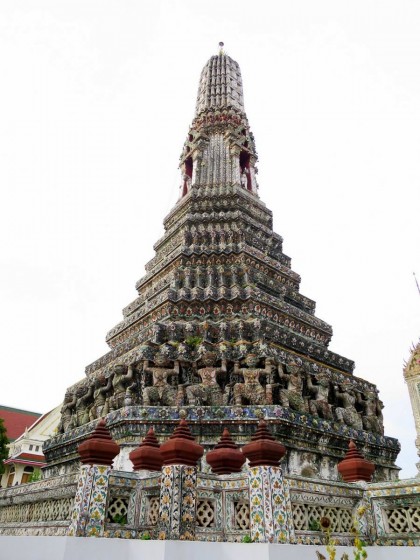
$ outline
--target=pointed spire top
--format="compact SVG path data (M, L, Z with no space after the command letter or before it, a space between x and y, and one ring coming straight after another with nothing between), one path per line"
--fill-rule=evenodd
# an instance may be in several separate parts
M223 48L225 43L219 41L219 54L211 57L204 67L201 74L197 98L196 111L196 116L205 111L233 107L242 112L244 111L242 80L239 64L226 54Z

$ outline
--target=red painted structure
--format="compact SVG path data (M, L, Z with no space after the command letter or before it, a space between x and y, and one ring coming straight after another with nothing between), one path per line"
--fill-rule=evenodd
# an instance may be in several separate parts
M190 466L197 466L197 462L202 456L204 452L204 448L196 442L185 419L182 419L168 440L162 444L160 449L163 460L163 465L174 465L178 464Z
M212 451L208 452L206 459L207 463L211 466L212 472L219 474L228 474L237 472L241 472L242 467L246 460L242 452L234 442L228 430L224 428L221 438Z
M98 423L96 428L92 434L82 443L78 447L78 452L80 456L82 464L101 465L111 466L114 458L118 455L120 448L118 444L113 439L107 427L104 419L101 419Z
M161 456L160 446L154 432L152 426L143 440L136 449L132 451L129 455L130 460L132 461L134 470L141 470L143 469L153 471L160 471L163 463L162 454Z
M4 420L4 425L7 431L7 436L10 442L11 442L18 438L25 430L27 428L31 427L37 419L41 417L40 413L33 412L0 405L0 418Z
M242 451L244 455L249 461L249 467L264 466L279 466L279 462L286 452L286 448L272 436L267 427L267 423L260 419L256 433L251 437L251 442L243 447Z
M370 461L366 460L357 448L355 442L350 439L349 448L344 458L337 466L339 472L345 482L354 482L363 481L370 482L376 466Z

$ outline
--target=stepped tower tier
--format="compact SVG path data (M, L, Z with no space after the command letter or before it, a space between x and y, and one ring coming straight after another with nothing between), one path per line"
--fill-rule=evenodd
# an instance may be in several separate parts
M76 461L75 449L79 439L90 430L97 418L105 415L113 437L121 446L121 465L152 423L159 438L165 438L181 415L186 416L193 432L207 451L218 441L220 422L224 424L239 444L247 443L258 419L263 416L288 449L286 469L293 473L337 478L335 467L347 451L349 438L356 441L366 457L375 462L377 477L386 479L396 477L395 461L399 448L398 441L383 435L382 406L375 386L353 375L354 362L329 350L332 327L315 315L315 302L300 293L300 277L291 267L291 259L283 252L282 237L273 231L272 213L259 198L257 178L257 152L244 107L241 72L238 64L221 51L208 61L201 74L195 113L180 158L180 199L164 221L164 235L154 246L156 255L146 266L146 273L136 284L137 298L123 309L123 320L109 331L106 338L110 351L86 368L86 378L68 389L63 406L60 434L51 440L44 449L51 473Z

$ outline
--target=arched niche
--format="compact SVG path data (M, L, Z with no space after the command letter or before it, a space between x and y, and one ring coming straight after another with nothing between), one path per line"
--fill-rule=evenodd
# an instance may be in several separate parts
M252 182L250 168L250 155L248 151L242 150L240 153L239 160L241 184L242 187L249 191L252 191Z

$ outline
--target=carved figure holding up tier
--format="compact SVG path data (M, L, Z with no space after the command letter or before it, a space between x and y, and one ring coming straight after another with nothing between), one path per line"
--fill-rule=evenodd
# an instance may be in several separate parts
M278 373L281 380L285 380L287 384L287 388L280 389L279 396L280 394L280 406L289 407L299 412L308 412L307 408L307 404L303 396L303 386L304 378L302 374L304 373L301 367L294 360L291 363L285 366L286 371L285 373L280 363L278 367Z
M330 382L328 376L322 373L321 373L316 376L317 384L313 384L312 378L308 374L307 381L307 385L309 392L315 396L315 399L311 399L309 402L309 412L313 415L318 416L324 419L333 420L332 407L329 403L329 398Z
M95 379L94 386L93 399L93 403L90 409L89 413L89 417L90 421L103 417L107 415L109 411L109 400L107 396L112 386L112 380L110 376L107 380L105 375L101 374Z
M362 420L364 429L371 432L382 435L384 434L383 417L382 412L383 404L374 391L370 391L365 394L365 399L358 393L358 402L363 408L363 413Z
M65 394L63 405L61 409L61 418L58 427L58 433L64 433L73 427L72 424L73 416L77 402L76 391L68 389Z
M216 354L213 352L207 352L201 357L205 367L198 369L198 374L201 379L201 383L192 385L186 388L186 393L188 404L192 405L213 406L226 405L229 396L229 392L223 393L221 388L217 382L217 374L226 374L227 370L226 364L226 360L222 360L222 368L215 367L216 359Z
M236 383L233 388L234 402L238 405L248 404L251 405L260 405L266 403L266 392L259 380L261 374L265 373L271 375L272 367L271 361L267 359L265 369L256 369L255 367L260 359L255 354L248 354L245 359L246 368L240 368L238 362L235 363L234 368L234 374L241 374L244 379L244 383Z
M110 411L115 411L125 406L125 399L126 389L128 385L132 383L134 375L134 370L132 365L128 366L127 371L125 366L121 365L116 365L112 374L111 379L112 386L113 392L110 398Z
M175 360L173 368L169 368L169 361L163 354L157 354L154 358L154 366L150 367L148 360L144 360L143 372L151 372L153 376L153 386L143 388L143 406L157 406L161 405L166 406L174 406L178 403L177 394L178 392L176 387L168 384L167 379L172 376L179 377L179 362Z
M126 389L124 401L124 406L129 406L137 404L139 404L140 398L138 379L137 379L135 375L133 381Z
M89 411L93 400L94 386L93 381L89 380L86 384L81 385L76 392L77 399L76 410L76 425L81 426L89 422Z
M335 414L338 420L355 429L362 430L363 426L362 419L355 406L357 399L356 391L349 385L334 386L334 394L337 400L343 404L343 407L336 407Z

